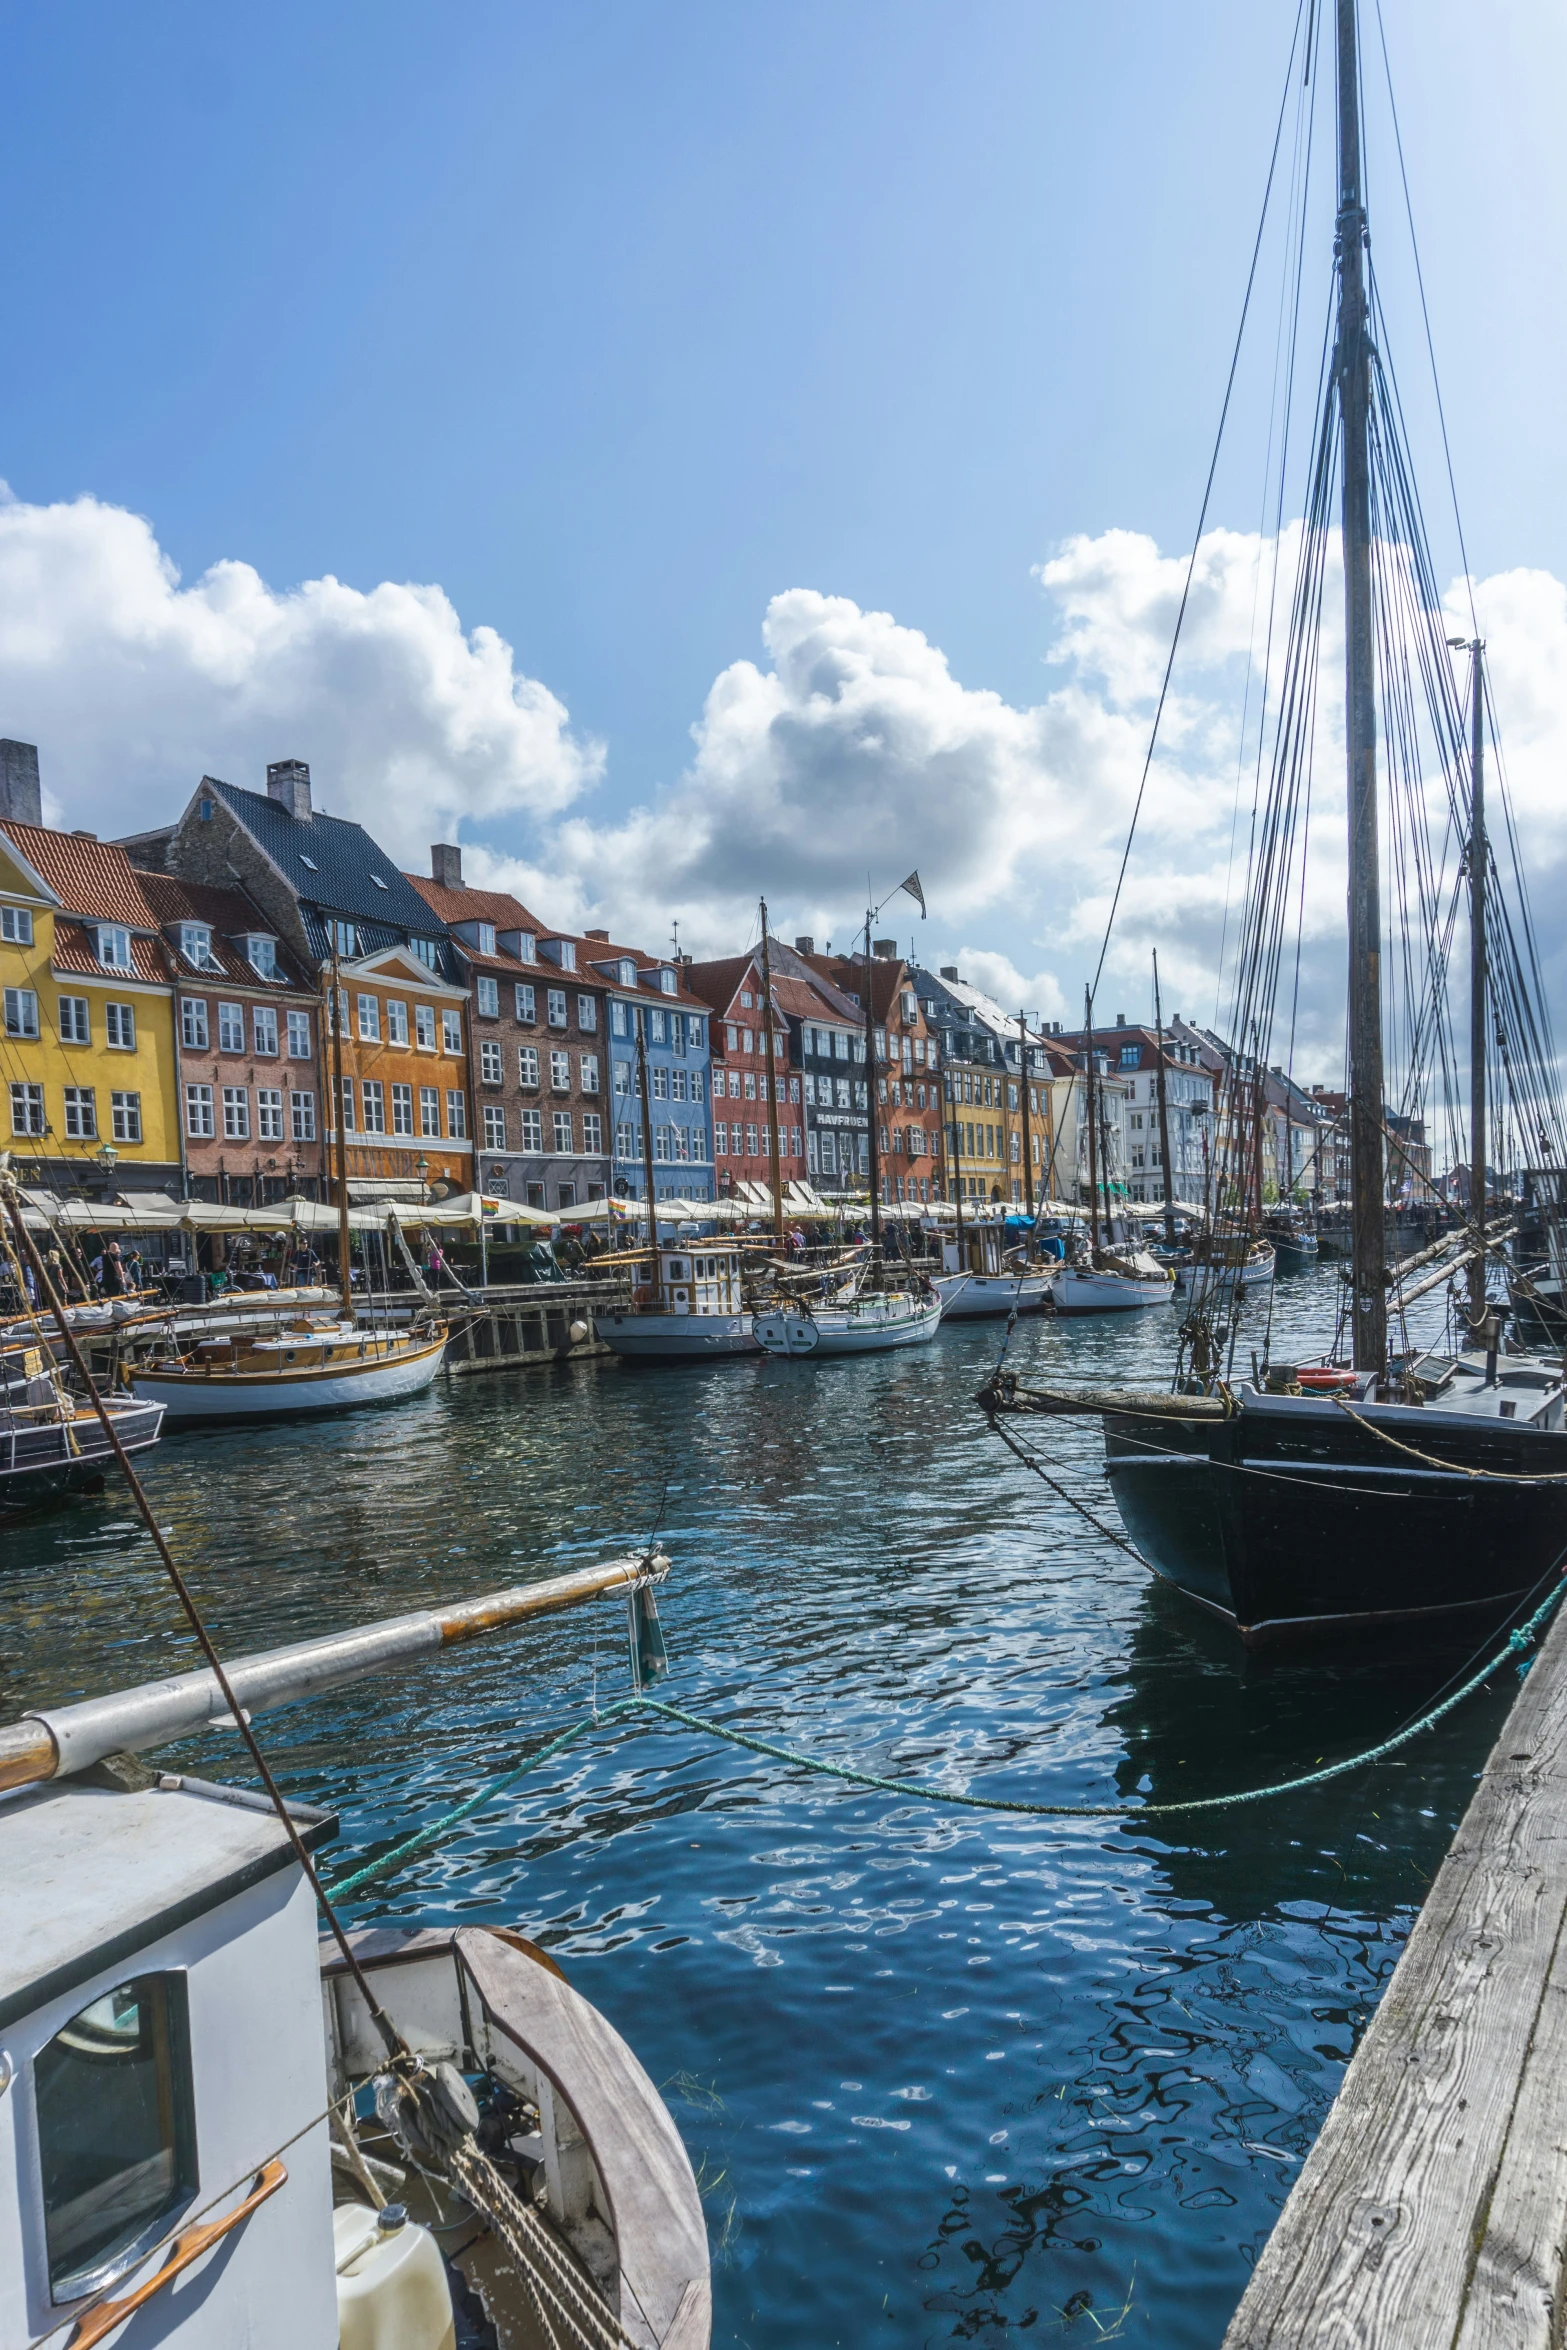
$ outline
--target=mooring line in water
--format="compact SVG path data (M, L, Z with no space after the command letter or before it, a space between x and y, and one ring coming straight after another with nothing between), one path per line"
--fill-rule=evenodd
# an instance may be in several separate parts
M1433 1727L1531 1646L1567 1591L1564 1576L1525 1624L1512 1632L1499 1652L1455 1691L1400 1731L1357 1755L1303 1775L1260 1788L1197 1799L1158 1803L1051 1804L949 1791L865 1771L804 1754L643 1694L617 1702L596 1717L586 1716L427 1827L325 1889L336 1900L385 1875L440 1841L450 1830L504 1792L520 1777L572 1746L592 1730L641 1714L654 1713L693 1731L817 1775L916 1801L1007 1814L1049 1818L1149 1820L1234 1808L1326 1784L1387 1757Z

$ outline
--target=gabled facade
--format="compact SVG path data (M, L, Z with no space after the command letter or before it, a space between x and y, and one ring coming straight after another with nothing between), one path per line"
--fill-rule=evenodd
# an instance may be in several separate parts
M468 1077L468 988L443 924L361 825L314 810L308 766L287 759L268 766L265 796L205 776L176 824L167 833L137 836L126 845L145 865L208 887L243 890L265 917L294 968L338 989L343 1011L344 1080L341 1101L351 1197L418 1197L437 1184L466 1191L474 1182L473 1116ZM322 1096L331 1102L331 1022L319 1043ZM335 1151L336 1113L326 1120L327 1149Z
M1038 1031L1023 1032L984 991L962 980L956 966L934 973L917 966L910 972L930 1030L938 1037L944 1075L943 1092L948 1114L943 1131L947 1196L972 1201L1038 1202L1049 1195L1056 1176L1057 1073L1048 1044Z
M713 1156L719 1193L727 1196L743 1181L771 1188L767 1019L759 954L684 965L685 983L711 1010L711 1073ZM776 1085L780 1183L804 1180L808 1174L801 1065L795 1053L794 1032L808 1012L821 1009L821 999L800 981L772 973L773 1081ZM769 944L770 965L778 952Z
M943 1195L940 1041L926 1023L908 965L897 954L894 940L874 940L870 976L876 1060L875 1114L878 1122L878 1151L883 1202L928 1202ZM806 939L795 943L813 972L828 981L853 1008L863 1029L866 968L863 956L817 956Z
M1106 1099L1117 1177L1133 1202L1156 1203L1163 1198L1163 1171L1158 1112L1159 1035L1153 1028L1118 1017L1094 1032L1094 1041L1107 1082ZM1198 1032L1174 1014L1163 1033L1165 1084L1173 1190L1176 1200L1195 1206L1206 1201L1213 1145L1214 1071L1217 1056ZM1052 1030L1049 1039L1081 1065L1083 1035ZM1086 1135L1077 1156L1086 1183Z
M239 892L211 889L150 871L136 876L141 893L159 922L166 963L175 981L174 1032L188 1197L243 1207L269 1205L294 1195L324 1198L324 1109L319 1064L321 999L310 973L298 968L255 904Z
M123 1188L182 1190L172 985L156 920L124 851L84 833L64 833L13 818L0 822L0 985L2 989L6 1143L41 1187L112 1199Z
M647 1181L639 1074L638 1038L648 1077L655 1199L709 1200L716 1196L710 1116L711 1044L709 1006L686 985L684 964L674 958L656 961L633 949L617 946L602 932L588 932L583 943L590 969L605 986L608 998L614 1195L625 1199L645 1198Z
M595 942L547 926L511 894L466 888L456 845L432 846L432 878L406 877L455 945L469 998L472 1091L481 1189L538 1209L560 1210L605 1196L610 1176L607 1060L608 992L590 965Z

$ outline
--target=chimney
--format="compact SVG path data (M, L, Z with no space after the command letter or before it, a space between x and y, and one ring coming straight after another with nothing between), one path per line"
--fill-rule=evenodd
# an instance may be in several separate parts
M939 976L945 981L959 982L959 968L955 966L940 966Z
M607 929L588 929L583 936L597 942L608 943L610 935Z
M1119 1011L1116 1015L1115 1024L1117 1028L1124 1028L1126 1024L1125 1014Z
M309 766L296 758L270 763L267 768L267 797L283 806L297 822L311 822L313 817Z
M806 956L814 954L815 950L815 942L813 937L807 935L796 937L794 944L796 952Z
M430 853L432 878L439 886L458 891L464 887L460 846L453 844L432 844Z
M41 827L41 793L37 747L10 739L0 739L0 817Z
M873 942L873 952L877 958L896 958L897 950L897 943L895 939L878 939Z

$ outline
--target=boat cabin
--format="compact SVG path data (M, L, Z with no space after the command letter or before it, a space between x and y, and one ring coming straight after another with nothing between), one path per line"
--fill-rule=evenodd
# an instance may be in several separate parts
M111 1763L84 1777L12 1795L3 1804L9 1930L0 1954L0 2341L22 2344L51 2334L87 2345L117 2322L94 2302L136 2305L136 2350L174 2340L280 2350L334 2350L339 2329L314 1900L268 1801L246 1792ZM332 1818L298 1807L295 1815L307 1844L334 1833Z
M637 1288L637 1303L665 1313L681 1315L734 1315L744 1311L741 1253L732 1243L709 1243L658 1249L660 1286L656 1302L650 1285Z

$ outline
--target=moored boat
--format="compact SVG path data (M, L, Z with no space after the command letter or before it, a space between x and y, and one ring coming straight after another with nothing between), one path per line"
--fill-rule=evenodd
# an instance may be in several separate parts
M1055 1265L1030 1260L1026 1247L1005 1248L1005 1228L1000 1223L970 1223L942 1244L942 1271L932 1277L932 1285L942 1302L943 1321L995 1317L1041 1310L1050 1301L1050 1280Z
M778 1356L819 1359L884 1351L930 1341L943 1317L942 1300L932 1291L893 1289L868 1289L819 1301L788 1300L756 1314L752 1325L757 1342L765 1352Z
M96 1405L87 1396L76 1394L51 1348L37 1339L0 1341L0 1517L9 1517L72 1494L99 1491L114 1448ZM158 1441L165 1409L156 1399L134 1399L116 1394L104 1397L101 1407L126 1453L143 1452Z
M1175 1276L1178 1284L1195 1306L1217 1297L1243 1295L1272 1286L1278 1262L1273 1242L1258 1235L1206 1233L1194 1239L1190 1259Z
M1048 1278L1051 1298L1057 1312L1066 1315L1134 1311L1167 1303L1175 1293L1175 1275L1149 1251L1112 1248L1060 1264Z
M323 1316L259 1336L234 1335L200 1340L185 1352L138 1364L130 1374L132 1391L139 1402L162 1405L173 1419L184 1420L315 1415L399 1400L427 1389L440 1369L447 1341L447 1325L439 1321L400 1332Z
M757 1353L758 1347L745 1297L741 1253L733 1243L712 1241L655 1250L650 1268L654 1278L636 1287L630 1304L594 1311L595 1334L619 1356L645 1360L697 1360Z

